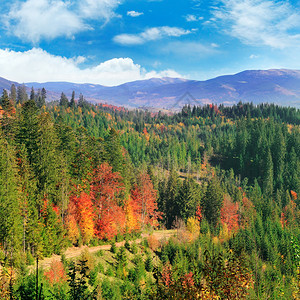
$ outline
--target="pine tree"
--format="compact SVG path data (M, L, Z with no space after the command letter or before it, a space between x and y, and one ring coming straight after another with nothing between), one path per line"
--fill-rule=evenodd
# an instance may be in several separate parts
M42 108L45 104L45 99L43 93L43 91L42 93L39 89L38 92L36 96L35 95L35 100L38 108Z
M35 92L33 87L32 86L30 96L30 100L35 101Z
M217 178L215 177L214 176L208 184L202 206L203 208L203 212L205 217L211 226L216 227L219 221L220 217L221 208L223 203L223 193L219 182Z
M17 103L16 102L17 96L17 92L16 87L13 83L11 86L10 93L10 98L13 104Z
M69 104L71 108L75 108L76 105L75 100L75 91L73 91L72 94L70 102L70 104Z
M69 106L69 101L65 94L63 92L61 93L60 102L60 106L67 107Z
M47 95L46 89L43 87L41 91L42 100L45 104L46 101Z
M168 179L165 195L165 209L164 213L165 213L166 224L167 228L171 228L174 222L180 215L180 210L178 206L178 195L180 188L180 183L179 181L177 172L173 169L172 168Z
M84 107L84 106L86 102L82 93L80 93L78 102L78 106L80 107Z
M6 111L10 108L11 104L10 100L9 99L8 94L6 89L3 89L3 92L1 97L1 101L0 103L4 111L5 109Z
M17 88L17 102L18 104L22 104L28 100L28 96L27 94L25 85L19 85Z
M20 206L20 183L17 171L15 152L9 143L3 138L0 132L0 243L3 248L5 255L11 259L12 259L21 247L22 235L22 226Z
M263 184L263 188L264 194L268 196L272 196L273 194L273 163L270 149L268 149L265 161L264 170Z

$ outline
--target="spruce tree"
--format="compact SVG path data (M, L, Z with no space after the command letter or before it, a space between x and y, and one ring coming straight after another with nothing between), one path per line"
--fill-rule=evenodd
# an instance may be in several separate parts
M60 102L60 106L67 107L69 106L69 101L65 94L63 92L61 93Z
M10 94L10 98L13 104L17 103L16 102L17 96L17 92L15 84L13 84L11 85Z
M20 182L17 171L16 159L13 147L5 140L0 132L0 243L7 257L13 258L17 252L21 248L22 234L22 229L20 205Z
M223 204L223 193L219 182L217 178L213 177L209 182L207 188L203 201L202 208L203 206L203 211L204 215L211 226L216 227L219 221L220 217L220 211Z
M72 94L70 102L70 104L69 104L71 108L75 108L76 104L75 103L75 91L73 91Z
M35 101L35 92L33 87L32 86L30 96L30 100Z
M28 100L28 97L25 85L21 85L17 87L17 102L18 104L22 104Z

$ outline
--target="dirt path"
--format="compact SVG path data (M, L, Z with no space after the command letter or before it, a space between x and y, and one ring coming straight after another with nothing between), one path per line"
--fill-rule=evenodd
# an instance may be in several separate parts
M64 253L66 259L77 258L75 257L81 256L80 255L84 249L88 249L89 253L94 253L100 250L110 250L111 246L112 245L103 245L99 246L91 247L86 246L78 247L71 247L67 249ZM62 256L58 255L52 255L52 256L48 258L44 258L43 260L39 261L39 268L46 269L50 268L51 263L54 261L60 261ZM158 240L168 239L176 233L176 230L160 230L158 231L154 231L153 234ZM141 243L142 239L149 236L149 234L142 234L142 238L140 239L135 240L136 243ZM116 246L119 247L124 246L125 242L126 241L124 241L116 243ZM134 241L130 241L131 244Z

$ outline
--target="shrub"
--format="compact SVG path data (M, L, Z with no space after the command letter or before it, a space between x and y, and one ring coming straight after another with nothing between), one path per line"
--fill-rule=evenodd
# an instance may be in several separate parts
M98 251L94 254L98 257L102 257L103 255L103 250L100 250Z
M129 242L130 241L126 240L124 246L128 251L131 251L131 247Z
M153 235L150 235L147 239L148 246L151 250L155 251L159 248L160 244L159 240Z
M136 254L138 252L138 248L136 243L134 241L131 245L131 250L132 254Z
M145 263L145 268L147 272L152 272L153 268L153 258L151 256L147 256Z
M117 251L116 243L114 242L112 242L110 251L115 254Z

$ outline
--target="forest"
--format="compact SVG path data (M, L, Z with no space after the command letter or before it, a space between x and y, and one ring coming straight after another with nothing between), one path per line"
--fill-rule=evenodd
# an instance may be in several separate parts
M63 92L58 102L47 102L46 90L31 90L29 97L24 86L12 86L10 91L3 90L0 106L0 299L209 299L300 299L300 134L300 111L296 108L265 104L239 103L229 107L213 104L195 107L186 106L179 112L166 114L140 110L131 110L106 104L93 105L87 102L82 94L76 96L74 91L70 100ZM65 256L65 251L70 248L87 246L80 256L72 259ZM39 267L39 263L55 254L61 258L51 262L48 268ZM87 249L107 244L110 248L92 253ZM174 232L173 237L159 238L157 232Z

